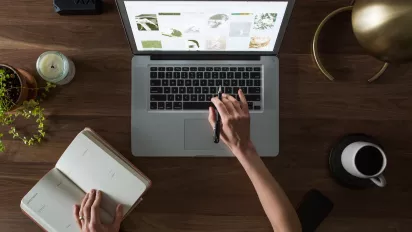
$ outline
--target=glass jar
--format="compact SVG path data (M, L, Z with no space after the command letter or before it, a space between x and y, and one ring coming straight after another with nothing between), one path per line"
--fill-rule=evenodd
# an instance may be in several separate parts
M72 60L67 57L61 53L57 51L47 51L40 55L36 63L36 67L37 71L41 77L45 80L59 85L63 85L68 83L74 78L75 72L75 66Z

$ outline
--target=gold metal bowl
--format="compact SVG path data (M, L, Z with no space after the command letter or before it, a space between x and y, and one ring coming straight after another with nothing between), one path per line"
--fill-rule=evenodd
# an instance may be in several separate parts
M344 12L353 10L353 6L347 6L338 9L332 12L323 19L316 30L313 40L312 47L312 51L314 59L316 64L320 70L329 80L334 81L335 79L326 69L322 63L320 59L318 48L318 42L319 36L325 24L332 18L338 14ZM390 63L384 63L383 67L372 77L368 79L368 82L372 82L379 78L385 71Z

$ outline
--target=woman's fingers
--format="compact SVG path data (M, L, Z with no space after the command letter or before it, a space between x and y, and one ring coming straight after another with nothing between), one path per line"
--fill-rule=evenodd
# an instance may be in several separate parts
M239 88L238 93L240 101L240 104L243 112L247 113L249 112L248 109L248 105L245 95L244 95L242 90L240 89Z
M214 129L216 122L216 116L215 109L213 107L209 107L209 114L208 119L210 124L213 129ZM223 130L221 130L220 133L220 137L221 137L223 141L227 141L227 137ZM220 126L222 127L223 125L221 124Z
M116 209L116 213L115 218L113 223L114 227L118 230L120 229L120 225L122 221L123 217L123 206L120 204L119 204Z
M236 112L239 114L242 112L240 104L234 97L228 94L223 94L223 98L224 97L229 100Z
M208 120L212 128L216 127L215 126L216 120L216 115L214 111L213 107L209 107L209 113Z
M101 191L97 190L96 189L95 199L91 207L91 222L94 223L100 223L100 211L99 213L101 200L102 195Z
M228 114L228 110L226 108L225 104L216 97L215 97L211 99L212 102L215 106L219 113L222 118L225 118Z
M83 211L86 203L88 199L89 195L89 193L87 193L83 199L80 206L79 215L77 216L81 216L84 217Z
M80 221L79 216L80 206L78 205L74 205L73 210L73 212L76 222L81 230L82 227L81 220Z
M224 104L227 110L229 115L233 115L237 114L237 112L233 105L226 97L222 97L222 101Z
M91 190L91 192L88 197L87 201L83 209L83 215L84 219L86 222L90 221L91 217L91 207L95 199L95 190Z

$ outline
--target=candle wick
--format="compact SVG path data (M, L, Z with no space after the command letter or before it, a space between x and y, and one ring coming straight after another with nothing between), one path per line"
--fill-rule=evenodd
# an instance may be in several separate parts
M53 64L52 66L50 67L54 69L55 68Z

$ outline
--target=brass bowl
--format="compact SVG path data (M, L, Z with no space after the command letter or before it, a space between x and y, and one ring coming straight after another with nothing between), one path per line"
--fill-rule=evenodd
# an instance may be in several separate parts
M318 42L319 36L324 26L330 19L339 14L343 12L351 11L353 10L353 6L347 6L338 9L332 12L324 18L320 24L319 25L315 33L312 44L312 51L314 59L316 64L320 70L329 80L334 81L335 79L327 70L324 66L320 59L318 49ZM389 64L385 63L379 71L374 75L370 78L369 77L368 82L372 82L379 78L384 72L387 68Z
M321 22L316 31L313 39L312 50L316 65L327 78L332 81L335 79L324 67L319 57L318 46L318 41L319 35L323 27L329 19L342 12L348 11L352 11L352 25L354 33L361 46L367 50L374 57L385 62L382 68L372 77L367 81L371 82L379 78L387 68L390 63L396 63L412 61L412 0L358 0L351 2L355 5L339 8L331 13Z
M412 0L357 0L353 6L352 19L352 24L354 33L361 46L367 50L371 55L382 61L392 63L399 63L412 61Z

